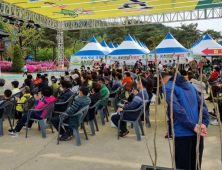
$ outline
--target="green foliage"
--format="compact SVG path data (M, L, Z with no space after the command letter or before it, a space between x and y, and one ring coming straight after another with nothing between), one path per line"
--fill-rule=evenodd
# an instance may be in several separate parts
M14 44L12 43L10 44L8 49L6 49L6 53L7 57L8 59L10 56L11 60L13 60L14 48Z
M51 49L47 48L39 48L41 47L37 48L37 56L36 60L39 61L43 61L52 60L53 58L53 50L50 48Z
M22 55L22 51L19 45L17 43L14 48L13 61L12 67L12 71L17 72L21 72L24 65L23 57Z

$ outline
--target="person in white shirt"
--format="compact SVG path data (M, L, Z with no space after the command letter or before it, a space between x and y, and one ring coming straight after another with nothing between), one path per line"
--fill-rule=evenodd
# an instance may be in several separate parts
M28 72L26 64L25 64L23 68L23 73L24 71L23 78L25 74L26 75L27 75L27 71Z
M12 90L12 95L16 94L16 93L20 92L19 87L18 89L19 83L18 81L14 81L10 83L12 84L12 89L11 92Z
M163 69L163 65L161 63L161 61L160 61L158 66L160 71L161 70Z

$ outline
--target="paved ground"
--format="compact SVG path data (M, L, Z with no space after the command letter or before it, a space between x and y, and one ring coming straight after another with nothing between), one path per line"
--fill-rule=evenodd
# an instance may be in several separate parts
M0 138L0 169L5 170L40 170L38 169L47 170L52 170L50 169L61 170L65 169L70 170L86 170L90 169L95 170L139 170L142 163L143 164L151 164L146 147L146 142L145 137L142 137L142 141L138 142L133 129L130 129L130 135L125 138L121 138L118 141L116 136L117 132L117 128L111 128L109 121L105 126L102 126L98 115L99 132L96 132L96 136L90 136L90 128L87 124L86 127L88 134L89 140L85 140L83 132L80 131L82 146L77 146L74 137L71 141L62 142L57 146L56 141L57 133L52 134L48 128L47 131L47 138L43 139L41 136L41 132L37 130L37 125L35 122L32 129L29 131L28 138L25 138L25 130L22 130L17 138L11 138L11 136L7 134L7 130L9 127L8 121L4 121L4 129L5 135ZM220 149L219 130L218 126L212 126L210 125L208 129L208 137L205 138L205 147L204 151L202 169L207 170L211 169L216 170L221 169L220 158ZM157 139L158 161L158 166L163 166L170 167L171 165L168 140L164 139L166 131L164 111L163 104L158 106L158 122ZM152 126L151 128L146 127L148 138L148 144L153 155L154 116L154 106L151 106L151 113L150 118ZM7 79L7 84L6 86L10 88L11 79ZM210 111L213 107L211 103L207 103ZM8 76L8 74L3 74L3 76ZM19 78L21 83L23 78ZM110 108L109 108L110 112L114 111Z

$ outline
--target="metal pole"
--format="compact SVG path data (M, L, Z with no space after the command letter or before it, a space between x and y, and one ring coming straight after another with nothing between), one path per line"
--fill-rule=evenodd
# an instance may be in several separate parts
M63 30L58 30L57 32L57 36L58 50L58 66L62 68L64 67L64 41Z

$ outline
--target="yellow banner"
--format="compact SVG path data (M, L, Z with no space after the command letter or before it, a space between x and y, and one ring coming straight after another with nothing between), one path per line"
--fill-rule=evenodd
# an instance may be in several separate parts
M3 0L4 1L37 13L60 21L72 20L76 20L97 19L114 17L129 16L140 15L145 14L164 13L168 12L189 10L198 9L217 6L222 6L221 2L210 0L203 1L195 0L60 0L62 1L54 0Z

